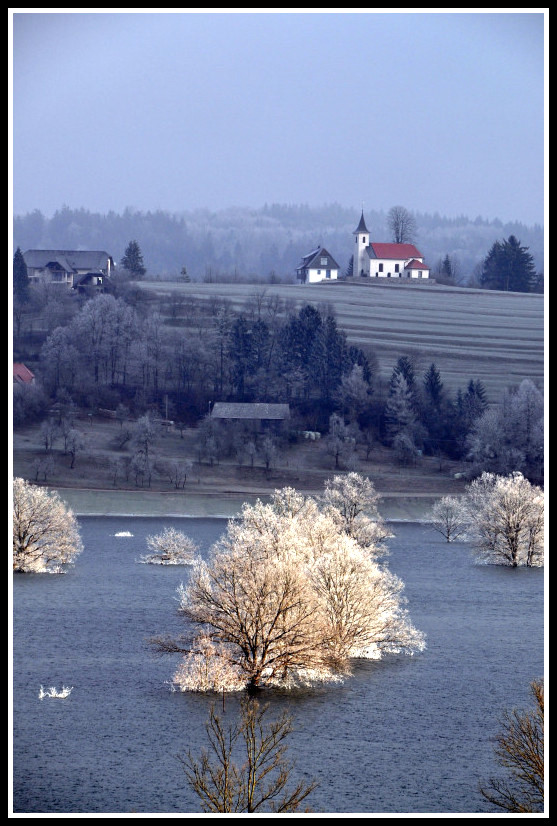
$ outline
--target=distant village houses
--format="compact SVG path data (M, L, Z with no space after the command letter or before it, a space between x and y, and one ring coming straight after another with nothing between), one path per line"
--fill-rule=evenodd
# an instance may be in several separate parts
M346 276L347 281L358 278L389 279L430 279L430 267L424 263L424 255L411 243L401 243L372 242L365 221L363 210L360 221L354 233L355 241L351 274ZM303 258L297 269L297 278L300 283L312 283L339 278L339 266L325 249L321 247L314 250Z
M112 257L104 251L66 250L27 250L23 255L30 283L50 283L77 289L93 288L100 291L104 286L104 279L110 277L114 269L114 263Z

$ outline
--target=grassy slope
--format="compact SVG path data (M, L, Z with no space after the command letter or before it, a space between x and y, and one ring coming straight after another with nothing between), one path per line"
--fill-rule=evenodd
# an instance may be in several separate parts
M346 333L350 343L371 348L377 357L382 375L388 378L398 357L402 355L415 356L418 375L435 363L447 388L453 392L459 387L465 387L470 379L479 379L484 383L490 403L497 402L505 388L529 377L542 389L544 376L544 296L536 295L444 287L432 284L369 283L365 286L336 282L308 285L271 285L263 287L246 284L183 284L145 281L140 284L142 289L162 293L181 292L186 295L202 298L219 297L228 300L239 311L250 297L264 292L266 296L277 295L299 306L306 303L329 304L334 307L338 324Z

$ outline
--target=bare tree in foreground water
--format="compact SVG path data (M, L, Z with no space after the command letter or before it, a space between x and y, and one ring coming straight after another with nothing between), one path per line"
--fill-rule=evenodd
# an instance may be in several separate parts
M480 789L483 796L500 810L511 813L539 813L544 811L544 680L532 681L531 690L535 703L534 709L523 712L514 709L503 716L503 729L496 739L495 751L496 759L500 766L509 771L510 775L506 778L491 778L486 786Z
M203 811L207 813L251 813L260 812L287 813L300 811L301 804L316 787L316 782L307 783L300 781L292 785L290 781L294 765L286 759L286 740L293 730L290 716L285 712L278 719L268 722L264 719L268 711L268 705L260 706L257 700L243 698L241 705L241 722L226 727L212 705L206 728L209 745L197 760L189 751L186 757L179 757L190 785L200 799ZM236 751L246 756L241 764L236 763L234 757Z

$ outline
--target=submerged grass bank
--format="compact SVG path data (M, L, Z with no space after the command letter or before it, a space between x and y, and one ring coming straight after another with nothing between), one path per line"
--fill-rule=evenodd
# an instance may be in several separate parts
M240 513L243 502L254 503L258 498L265 502L269 497L264 495L216 494L194 494L187 492L173 492L114 490L93 490L57 488L59 496L77 516L198 517L221 518L231 518ZM384 519L391 521L425 521L427 513L438 497L426 495L398 494L389 493L383 496L379 503L379 510Z

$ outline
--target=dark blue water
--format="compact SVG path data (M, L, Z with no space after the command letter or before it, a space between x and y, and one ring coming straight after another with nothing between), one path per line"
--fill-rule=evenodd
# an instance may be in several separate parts
M203 695L172 693L167 686L177 660L153 656L145 641L155 634L180 632L176 589L187 576L187 568L137 564L136 560L147 551L145 538L169 525L185 531L206 550L227 526L221 519L80 518L84 551L67 575L15 575L13 597L14 674L13 679L13 812L78 814L191 813L201 811L176 756L190 750L197 755L206 743L204 728L211 699ZM342 685L267 696L274 711L290 710L296 729L289 741L288 756L296 761L295 774L320 783L308 801L314 811L330 813L481 813L490 810L478 791L478 783L497 772L491 739L500 729L500 717L505 708L530 706L529 682L544 675L544 570L475 566L464 543L447 544L425 525L399 523L393 526L397 536L390 540L389 568L405 582L410 618L427 636L428 649L421 654L356 664L353 676ZM39 686L74 686L68 699L38 699ZM226 697L225 719L235 720L238 697ZM131 531L133 537L115 537L119 531Z

